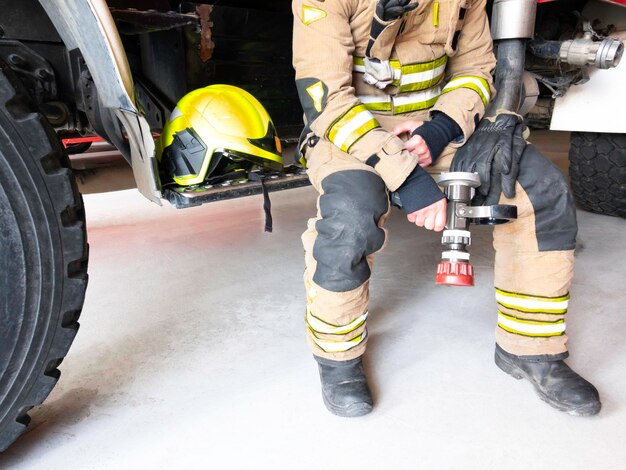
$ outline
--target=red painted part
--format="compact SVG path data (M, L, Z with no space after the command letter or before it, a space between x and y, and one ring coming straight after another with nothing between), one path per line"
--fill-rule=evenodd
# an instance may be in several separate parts
M83 137L71 138L62 139L62 142L66 148L68 145L89 142L100 142L104 140L101 137L97 136L91 136L87 137Z
M89 142L102 142L105 140L98 136L90 136L86 137L82 137L70 138L61 139L61 140L65 148L69 145L82 143ZM161 135L157 133L152 133L153 138L157 138ZM126 136L125 139L129 139Z
M455 262L443 261L438 264L435 282L437 285L460 286L470 287L474 285L474 272L473 267L471 264L463 262Z
M626 8L626 0L601 0L601 1L609 3L617 4L618 5L625 6ZM557 0L537 0L537 3L544 3L556 1Z
M626 0L603 0L603 1L615 4L626 7Z

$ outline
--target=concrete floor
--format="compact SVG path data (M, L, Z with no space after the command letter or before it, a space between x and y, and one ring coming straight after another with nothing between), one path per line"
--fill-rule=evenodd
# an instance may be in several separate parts
M273 194L275 234L262 233L261 197L227 201L181 211L148 203L134 190L85 196L91 249L90 282L78 336L62 367L62 378L46 402L33 412L29 431L0 458L0 468L43 469L209 468L214 469L560 469L624 469L626 458L624 431L626 424L626 315L624 220L579 212L580 233L568 328L572 353L569 364L599 387L604 407L599 417L578 419L551 409L535 396L529 384L506 376L493 365L493 334L496 320L492 284L493 253L489 228L475 228L472 254L478 285L471 289L435 287L432 280L440 252L439 235L409 225L398 210L389 219L390 243L378 260L372 283L370 339L366 363L376 402L374 413L359 419L340 419L329 414L322 405L316 368L304 341L301 233L315 206L315 192L309 187Z

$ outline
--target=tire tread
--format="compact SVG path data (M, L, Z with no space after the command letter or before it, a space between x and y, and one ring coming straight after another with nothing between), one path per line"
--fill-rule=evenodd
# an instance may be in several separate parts
M625 185L616 179L617 172L626 172L626 134L608 134L572 132L569 156L570 166L569 170L572 189L576 201L581 208L591 212L620 217L626 217L626 207L624 195L626 191Z
M49 195L56 213L64 261L64 273L61 309L50 348L38 358L39 371L35 380L26 384L19 397L13 420L0 423L0 452L6 449L25 429L30 419L27 411L43 402L56 384L60 376L59 366L71 346L79 326L78 320L84 301L88 278L87 271L88 249L84 207L70 168L69 160L52 128L42 116L33 111L27 96L5 68L0 75L0 108L0 112L4 112L11 116L17 131L32 137L26 143L34 159L39 163L41 176L45 180Z

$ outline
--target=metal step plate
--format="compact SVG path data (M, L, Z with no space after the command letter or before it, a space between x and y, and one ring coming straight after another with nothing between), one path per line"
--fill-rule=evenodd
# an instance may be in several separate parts
M175 186L163 188L163 196L175 207L179 209L198 206L206 203L254 195L262 194L262 187L260 182L256 181L242 180L206 186L184 187ZM269 173L256 173L262 177L268 193L310 185L308 177L302 168L291 167L286 169L284 173L273 172Z

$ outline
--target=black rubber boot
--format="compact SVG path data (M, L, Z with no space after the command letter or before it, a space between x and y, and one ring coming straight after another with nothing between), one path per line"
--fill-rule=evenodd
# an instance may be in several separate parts
M373 405L371 394L364 371L362 361L362 356L348 361L336 361L314 356L318 364L321 383L323 400L328 410L333 414L344 417L356 417L366 415L372 411Z
M599 413L601 406L598 391L594 386L571 369L563 360L543 361L535 361L521 358L505 351L496 344L495 359L496 365L505 372L517 379L525 378L531 382L540 398L558 410L566 412L571 415L580 416L590 416Z

